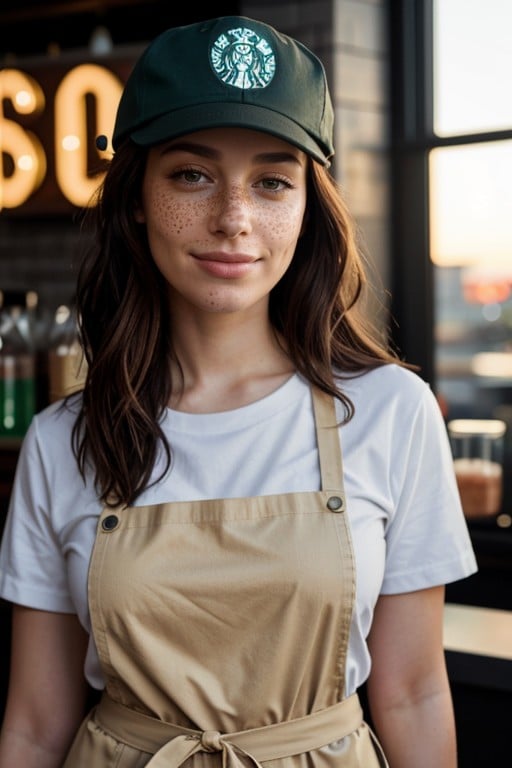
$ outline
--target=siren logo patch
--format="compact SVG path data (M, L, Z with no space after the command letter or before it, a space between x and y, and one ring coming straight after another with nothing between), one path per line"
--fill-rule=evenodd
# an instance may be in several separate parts
M265 39L249 28L239 27L228 31L220 35L213 44L210 51L210 61L216 74L224 83L240 89L250 89L265 88L273 79L276 69L275 56L271 46Z

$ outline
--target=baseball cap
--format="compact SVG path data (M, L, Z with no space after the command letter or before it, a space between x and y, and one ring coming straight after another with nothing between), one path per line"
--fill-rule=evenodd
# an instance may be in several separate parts
M327 166L333 153L333 110L323 64L306 46L265 23L242 16L225 16L166 30L151 42L136 63L125 85L117 111L112 143L115 150L124 138L129 137L138 145L149 146L198 130L226 126L250 128L268 133L288 141Z

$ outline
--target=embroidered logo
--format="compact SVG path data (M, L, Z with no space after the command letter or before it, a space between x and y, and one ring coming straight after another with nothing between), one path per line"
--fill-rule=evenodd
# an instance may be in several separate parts
M273 79L276 69L275 55L268 41L251 29L239 26L220 35L213 44L210 51L210 58L213 69L220 80L231 86L242 89L250 89L265 88Z

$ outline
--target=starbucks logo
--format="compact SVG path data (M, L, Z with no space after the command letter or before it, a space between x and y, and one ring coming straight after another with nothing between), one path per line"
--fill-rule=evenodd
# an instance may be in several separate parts
M228 31L220 35L213 44L210 51L210 59L213 69L218 77L225 83L231 86L242 89L250 89L265 88L272 80L275 73L276 65L274 53L269 43L265 39L249 28L239 27Z

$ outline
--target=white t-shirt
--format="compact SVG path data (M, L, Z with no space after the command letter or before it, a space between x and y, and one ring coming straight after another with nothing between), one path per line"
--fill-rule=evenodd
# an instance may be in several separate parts
M345 488L357 569L356 606L352 621L346 673L346 694L353 693L366 679L371 667L366 641L378 594L407 592L458 580L476 571L476 563L457 490L446 429L433 394L420 377L396 365L387 365L340 384L355 404L355 417L339 429L343 460ZM78 472L69 440L75 413L56 402L35 416L22 445L0 555L0 595L9 601L44 610L77 613L83 626L90 631L87 597L87 572L101 506L90 477L85 484ZM136 502L144 505L169 501L248 496L319 490L320 479L310 387L297 373L271 395L236 410L218 413L194 414L166 410L162 425L174 455L171 469L158 484L146 490ZM85 675L93 687L103 688L103 678L92 637L85 664ZM154 470L159 475L163 458L161 454Z

